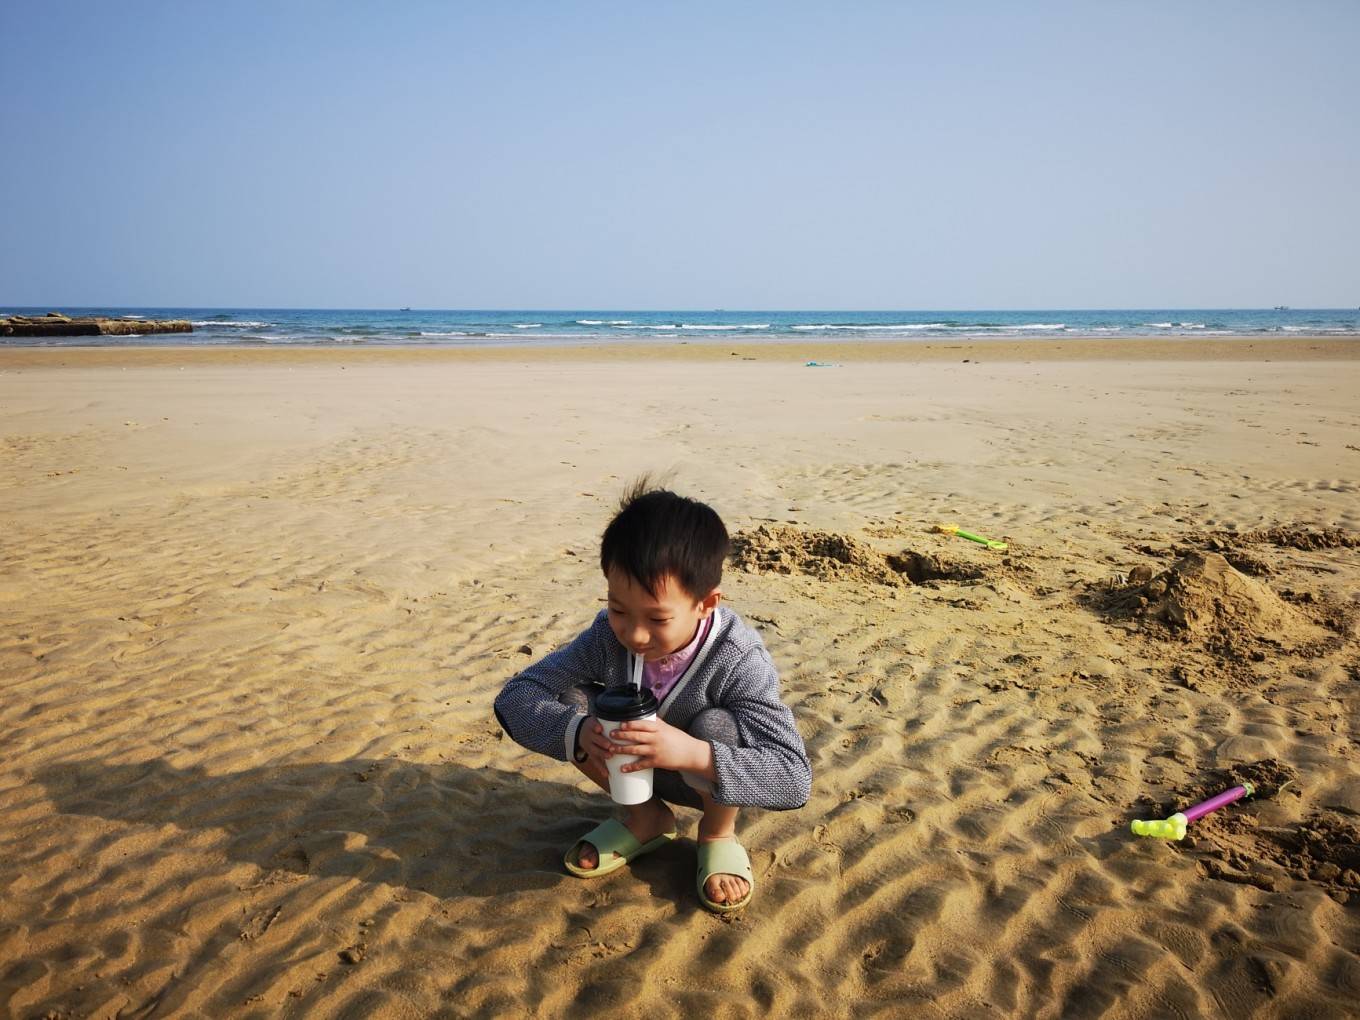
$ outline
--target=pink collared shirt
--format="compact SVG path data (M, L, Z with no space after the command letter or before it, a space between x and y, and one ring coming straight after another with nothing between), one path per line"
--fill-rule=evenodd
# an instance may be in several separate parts
M716 614L711 613L698 627L694 638L683 648L657 660L644 662L643 671L643 682L660 703L674 686L678 679L682 676L709 632Z

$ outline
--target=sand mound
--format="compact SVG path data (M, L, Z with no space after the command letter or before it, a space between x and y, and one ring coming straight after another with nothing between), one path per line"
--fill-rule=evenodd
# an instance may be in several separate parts
M1233 786L1250 782L1255 791L1251 800L1239 802L1238 807L1248 804L1273 799L1292 789L1297 796L1298 773L1291 765L1274 758L1248 763L1242 763L1226 768L1208 770L1198 782L1181 787L1172 800L1160 801L1148 796L1141 796L1136 801L1152 816L1165 817L1188 806L1213 796ZM1218 819L1229 817L1237 808L1230 808L1227 812L1206 816Z
M1134 587L1116 593L1109 608L1116 612L1131 613L1166 634L1201 640L1213 645L1230 647L1246 643L1265 642L1285 648L1297 648L1324 638L1324 632L1262 583L1239 572L1220 554L1211 552L1193 552L1182 557L1167 570Z
M898 586L910 583L909 579L889 566L885 556L855 538L841 534L777 525L760 525L755 530L737 533L732 539L731 563L737 568L758 573L804 574L823 580L863 582Z
M1235 543L1242 540L1244 536L1223 532L1205 536L1194 536L1197 546L1179 550L1181 556L1191 551L1209 551L1221 554L1231 566L1243 574L1255 577L1271 576L1275 571L1270 563L1258 556L1242 549Z
M1197 856L1201 873L1211 878L1273 891L1282 873L1324 887L1333 898L1343 903L1360 893L1360 831L1351 823L1331 813L1312 813L1297 823L1285 826L1263 826L1253 805L1282 796L1300 797L1297 774L1291 766L1275 758L1211 772L1203 782L1185 790L1174 801L1149 807L1161 817L1247 781L1255 787L1254 796L1205 817L1193 825L1187 840L1172 847Z
M1240 572L1254 576L1266 576L1275 572L1278 562L1274 565L1242 547L1252 545L1265 545L1306 552L1353 548L1360 548L1360 534L1337 527L1311 527L1295 525L1280 525L1244 532L1220 530L1187 534L1186 538L1193 544L1190 548L1221 553L1228 562ZM1190 550L1182 548L1175 551L1183 553Z
M806 575L829 581L845 581L900 586L941 580L954 581L977 579L983 575L980 569L946 560L934 555L905 550L895 554L882 554L865 543L847 535L780 525L761 525L754 530L736 533L732 539L731 565L747 571Z
M1310 551L1338 548L1360 548L1360 535L1350 532L1338 527L1314 529L1297 525L1287 526L1277 526L1247 533L1239 537L1249 542L1274 545L1278 547Z
M1252 763L1238 765L1220 772L1214 781L1203 789L1201 799L1211 796L1228 786L1251 783L1256 791L1254 795L1257 800L1277 797L1286 787L1298 782L1298 774L1290 765L1273 758Z
M1200 856L1201 871L1209 877L1273 891L1281 871L1293 878L1322 886L1332 897L1343 904L1360 894L1360 829L1336 815L1315 813L1293 826L1275 828L1258 825L1252 815L1211 815L1194 825L1194 842L1184 848Z
M1360 893L1360 830L1355 825L1336 816L1318 814L1309 817L1294 831L1283 834L1278 841L1288 863L1300 871L1306 871L1309 878L1315 881L1343 884L1350 889Z

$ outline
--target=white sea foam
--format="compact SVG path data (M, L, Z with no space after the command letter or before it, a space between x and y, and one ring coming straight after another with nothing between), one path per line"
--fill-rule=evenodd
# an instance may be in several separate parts
M576 320L576 325L593 326L603 325L620 326L625 326L634 324L632 320Z
M274 324L269 322L249 321L236 321L210 320L200 321L196 320L191 323L194 326L225 326L251 328L264 328Z
M521 333L500 332L491 331L483 333L470 333L464 335L478 339L490 339L513 340L518 341L526 345L532 345L543 339L568 339L581 340L581 333L541 333L528 337Z
M472 335L465 332L454 331L450 332L420 332L419 335L426 337L446 337L465 336Z
M850 331L887 332L933 330L966 331L971 332L991 330L1033 330L1066 329L1066 323L1037 323L1006 325L1000 324L970 324L954 325L938 322L931 323L888 323L864 325L860 324L805 324L793 325L790 329L801 331Z
M1183 328L1194 329L1203 329L1207 327L1202 323L1194 323L1182 322L1178 325Z
M880 324L862 325L840 324L815 324L795 325L790 328L795 330L818 331L846 330L851 331L886 331L940 329L951 328L942 323L902 323L900 324Z
M1173 324L1169 322L1158 322L1156 323L1143 323L1142 325L1146 327L1160 328L1169 329L1173 327Z
M758 324L702 324L668 323L666 324L641 324L630 327L635 329L668 330L724 331L757 330L770 329L770 323ZM625 328L621 323L615 328Z
M680 328L686 330L713 331L758 330L769 329L771 324L742 324L728 325L706 324L688 324L682 323Z
M518 323L513 325L517 329L540 328L543 324L541 323Z

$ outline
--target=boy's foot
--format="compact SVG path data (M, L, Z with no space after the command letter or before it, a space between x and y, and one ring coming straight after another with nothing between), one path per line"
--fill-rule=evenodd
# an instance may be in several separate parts
M742 877L737 875L721 873L710 875L704 885L704 895L712 902L718 904L730 904L740 902L750 891L750 883ZM720 836L705 836L701 833L698 838L700 844L735 839L731 834Z
M639 842L644 845L657 837L675 830L676 823L674 813L664 801L653 799L642 804L629 807L622 823ZM582 842L577 861L579 867L586 870L592 870L599 866L598 850L588 842Z

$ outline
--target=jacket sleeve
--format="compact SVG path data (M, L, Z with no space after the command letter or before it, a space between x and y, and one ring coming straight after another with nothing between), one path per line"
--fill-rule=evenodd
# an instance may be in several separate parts
M560 702L560 696L575 685L603 682L606 647L601 629L609 630L606 614L601 612L593 625L568 644L552 652L509 680L495 700L493 708L498 722L511 738L526 748L562 761L570 760L574 749L577 730L585 717L574 706Z
M741 660L718 704L734 715L740 746L733 747L719 742L712 743L716 780L712 792L717 803L783 810L804 806L811 794L811 769L803 741L796 727L792 712L780 699L777 672L765 647L757 645Z

